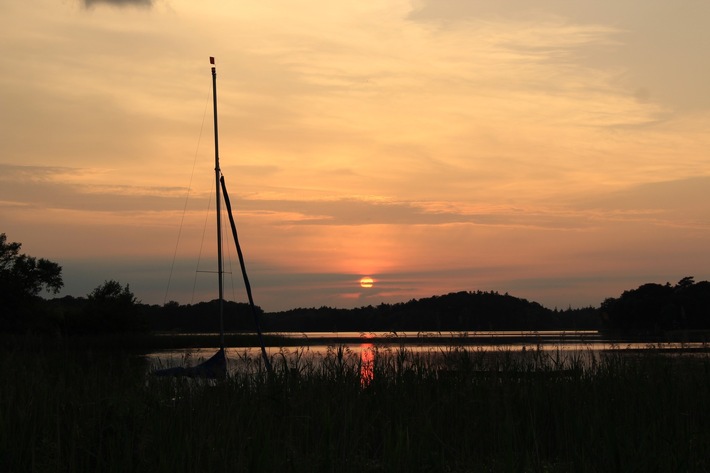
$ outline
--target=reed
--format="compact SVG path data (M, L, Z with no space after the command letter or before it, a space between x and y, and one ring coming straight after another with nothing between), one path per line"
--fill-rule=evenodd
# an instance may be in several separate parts
M260 360L243 353L235 362L237 371L222 382L150 378L145 359L134 354L17 340L1 348L0 368L0 471L104 472L261 471L325 472L470 471L709 471L710 463L706 448L710 443L710 359L700 356L662 356L651 353L616 353L607 357L584 352L570 358L536 349L524 353L479 351L469 347L452 347L426 353L400 348L374 347L371 361L336 345L320 359L298 350L286 350L272 359L276 374L268 376Z

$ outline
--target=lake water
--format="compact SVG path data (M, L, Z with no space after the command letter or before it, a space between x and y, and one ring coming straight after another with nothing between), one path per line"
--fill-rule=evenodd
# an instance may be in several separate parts
M266 348L268 356L276 367L299 371L307 369L317 369L327 363L340 362L359 367L363 376L368 376L368 369L362 369L372 366L376 357L381 355L415 359L421 363L434 364L455 354L465 353L480 356L500 354L521 359L525 357L549 363L563 369L574 363L584 365L609 354L634 353L641 351L653 351L677 354L680 350L691 354L708 347L706 343L676 342L640 342L604 339L597 331L493 331L456 333L436 332L347 332L335 333L317 332L280 334L282 346L270 346ZM194 366L214 355L216 348L186 349L156 351L147 355L151 365L156 368L179 366ZM260 347L226 348L229 370L233 372L257 372L263 369Z

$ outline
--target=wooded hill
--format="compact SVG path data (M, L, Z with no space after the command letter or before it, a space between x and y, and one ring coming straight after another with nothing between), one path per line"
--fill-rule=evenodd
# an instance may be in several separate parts
M473 292L460 292L420 299L414 299L403 303L383 304L352 309L337 309L326 307L315 309L297 309L264 315L264 324L267 329L278 331L447 331L456 332L494 330L551 330L596 329L601 327L598 310L592 308L562 311L554 311L532 302L505 294L477 291Z

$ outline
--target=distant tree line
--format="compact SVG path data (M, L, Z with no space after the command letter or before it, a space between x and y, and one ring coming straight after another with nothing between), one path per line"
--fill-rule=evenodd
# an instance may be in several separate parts
M148 325L152 331L190 333L211 333L218 332L220 324L219 305L219 300L213 300L209 302L202 302L195 304L181 305L174 301L169 302L162 306L149 306L144 307ZM225 332L251 332L255 330L252 313L249 304L229 301L223 301L223 320ZM262 315L263 311L257 306L257 314Z
M496 292L458 292L400 303L344 309L326 307L314 308L301 308L266 314L258 307L263 330L273 332L346 331L430 331L453 332L499 330L577 330L600 329L628 334L654 335L677 330L710 330L710 282L704 281L696 283L692 277L686 277L673 286L650 283L625 292L618 298L607 298L598 309L591 307L559 311L546 308L535 302ZM50 299L39 297L42 290L56 294L63 286L60 265L45 259L39 259L20 253L21 244L8 241L3 232L0 239L0 332L35 332L73 334L160 332L204 333L219 331L218 300L185 305L172 301L161 306L141 304L127 286L113 280L104 281L85 297L68 296ZM224 329L229 332L255 331L249 304L224 301L223 307Z
M577 330L598 328L600 324L597 310L592 308L563 311L550 310L537 303L495 292L460 292L420 299L414 299L403 303L383 304L352 309L337 309L326 307L315 309L302 308L266 315L264 325L267 330L277 331L450 331L525 330Z
M604 329L623 333L655 335L678 330L710 330L710 281L695 282L693 277L685 277L675 285L650 283L642 285L636 289L623 292L619 298L608 298L601 305L601 315Z

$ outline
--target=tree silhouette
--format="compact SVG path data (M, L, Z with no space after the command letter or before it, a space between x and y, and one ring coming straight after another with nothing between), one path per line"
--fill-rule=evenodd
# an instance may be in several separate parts
M58 293L63 286L61 274L61 266L44 258L39 259L20 253L21 243L15 242L7 243L6 233L1 233L0 238L0 295L4 304L18 301L38 295L44 287L49 292Z
M675 330L689 330L707 329L710 325L710 283L704 280L696 284L693 277L684 277L673 287L669 282L664 285L652 283L644 284L633 290L624 291L619 298L608 298L602 304L601 308L606 328L611 330L639 334L660 334Z
M94 289L87 297L88 303L85 308L84 325L85 331L100 332L131 332L140 331L146 329L146 324L135 295L131 291L129 285L123 286L118 281L108 280Z
M57 264L46 259L40 259L20 253L21 243L7 241L6 233L0 233L0 309L0 330L25 330L34 325L42 318L38 307L41 301L38 295L43 289L56 294L63 286L61 274L61 267Z
M119 308L127 308L136 303L136 298L130 290L128 283L124 288L118 281L113 280L109 280L94 289L87 297L89 301L96 304L117 306Z

